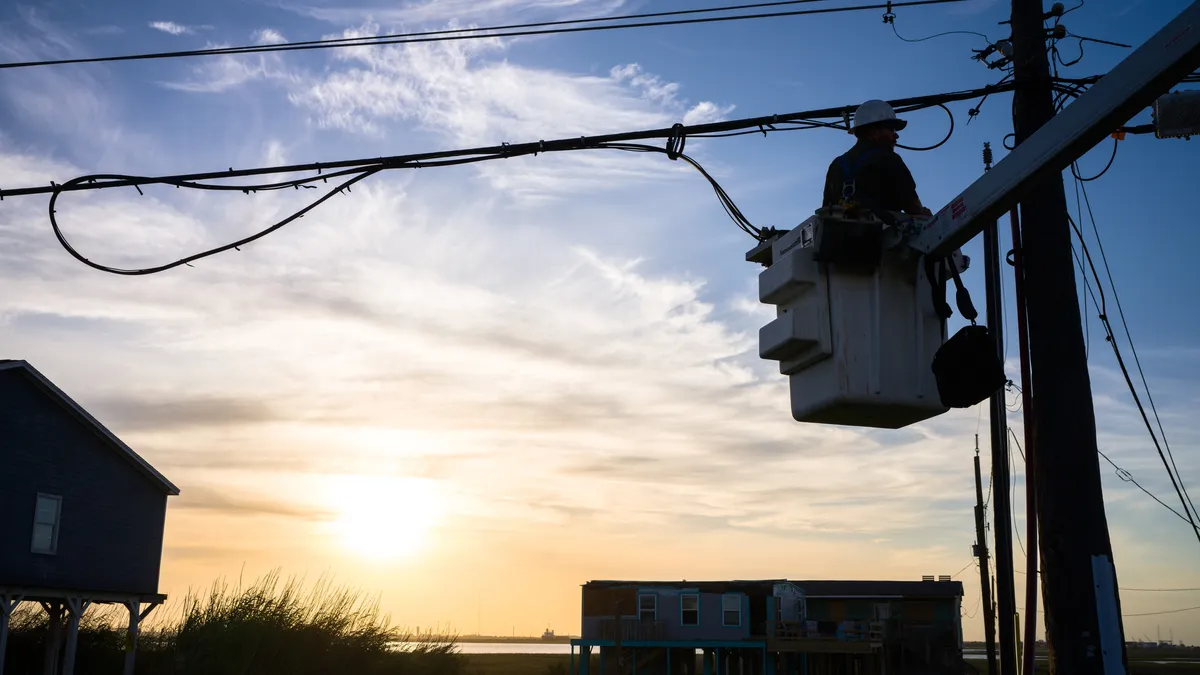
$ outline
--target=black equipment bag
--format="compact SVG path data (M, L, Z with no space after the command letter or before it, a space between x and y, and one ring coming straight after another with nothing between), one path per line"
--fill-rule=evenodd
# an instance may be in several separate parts
M964 327L939 348L934 358L932 366L942 404L952 408L968 408L982 402L1006 384L1007 380L998 354L995 340L991 337L986 327L972 324Z

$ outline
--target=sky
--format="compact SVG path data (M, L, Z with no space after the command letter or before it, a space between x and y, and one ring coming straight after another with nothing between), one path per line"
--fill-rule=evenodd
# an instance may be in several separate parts
M790 417L786 378L757 355L757 331L773 314L757 301L757 268L743 259L754 242L730 222L701 175L662 156L590 152L376 175L264 240L158 275L122 278L87 268L60 248L47 219L47 196L11 198L0 204L0 331L3 357L29 360L182 489L169 503L160 589L176 599L219 578L250 580L272 570L311 581L323 576L374 595L398 625L490 634L578 633L581 584L593 578L913 579L940 573L963 581L966 639L982 638L978 569L972 564L975 436L988 456L986 410L976 406L894 432L802 424ZM568 35L0 70L0 182L5 187L44 185L91 173L166 174L365 157L615 132L789 112L979 87L999 78L969 56L987 42L969 33L904 43L875 11ZM53 0L0 6L0 60L16 61L225 46L717 6L706 0L318 0L90 3ZM1089 186L1098 233L1184 484L1200 493L1200 439L1192 420L1200 395L1200 318L1188 311L1200 274L1192 259L1200 236L1188 219L1200 206L1194 178L1200 145L1137 135L1121 142L1113 169ZM309 190L249 195L150 188L68 194L56 206L65 235L90 259L119 267L159 264L248 234L307 204ZM825 169L851 142L836 130L689 141L686 151L711 171L756 226L791 227L819 208ZM1103 485L1119 583L1125 589L1200 588L1200 547L1187 526L1103 464ZM1179 507L1088 300L1089 359L1101 450L1167 503ZM1012 98L997 94L968 125L969 102L954 104L955 134L934 152L903 152L924 202L937 210L981 174L983 141L1002 158ZM1190 2L1091 0L1064 21L1075 34L1139 45ZM909 40L956 29L1006 38L1007 2L971 0L960 4L897 9L895 30ZM1200 644L1200 611L1125 617L1127 639L1162 636ZM1127 616L1200 606L1200 593L1123 591ZM901 143L930 146L946 134L946 115L935 109L911 114ZM1069 76L1104 73L1127 51L1090 42ZM1008 377L1018 379L1011 278L1007 266ZM977 261L963 278L983 308L979 239L963 249ZM1085 176L1103 169L1111 147L1104 143L1080 159ZM1024 540L1024 475L1018 469L1010 489ZM1020 438L1021 414L1007 420Z

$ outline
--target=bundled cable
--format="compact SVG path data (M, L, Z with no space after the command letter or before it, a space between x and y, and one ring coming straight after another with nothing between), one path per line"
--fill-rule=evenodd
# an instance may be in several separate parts
M467 164L520 155L536 154L536 150L524 149L518 152L507 151L476 156L421 162L397 162L381 161L373 165L345 169L331 173L291 180L260 184L232 185L187 180L161 179L112 174L99 174L80 177L66 183L52 193L48 207L50 223L56 238L67 252L85 265L107 273L128 276L142 276L158 273L230 250L239 250L243 246L266 236L297 220L336 195L349 192L353 185L386 169L449 166ZM213 191L239 191L247 194L288 189L316 189L315 183L345 178L317 199L298 211L246 237L160 265L142 268L119 268L94 262L83 255L68 241L58 221L56 206L63 192L77 186L101 180L130 182L141 194L140 185L163 184L183 188ZM700 163L682 152L686 137L680 132L669 140L666 148L635 143L609 143L587 146L587 149L611 149L624 151L662 153L673 159L681 159L693 166L711 185L725 212L741 230L760 240L763 232L749 221L714 177L705 170ZM682 129L682 125L676 125L675 131Z
M56 238L68 253L87 266L109 273L129 276L155 274L251 243L299 219L335 195L348 191L355 184L385 170L459 165L552 152L604 149L660 153L689 163L710 183L727 216L743 231L761 241L764 231L753 225L720 184L699 162L684 153L687 137L715 137L822 128L845 130L843 125L821 119L843 119L855 106L841 107L695 125L676 124L669 128L514 144L363 159L221 171L157 177L116 174L84 175L61 184L0 190L0 198L49 193L49 219ZM77 250L66 238L58 218L58 204L64 193L120 187L134 187L140 194L142 186L168 185L180 188L252 194L262 191L313 189L338 178L344 181L299 211L247 237L161 265L142 268L120 268L93 262ZM945 104L1012 89L1012 85L1002 82L988 87L891 101L892 106L907 112L940 106L950 118L950 128L945 138L935 145L913 150L929 150L943 146L954 132L954 116ZM302 172L316 172L303 178L252 184L229 184L230 180ZM652 139L666 139L665 148L635 142Z

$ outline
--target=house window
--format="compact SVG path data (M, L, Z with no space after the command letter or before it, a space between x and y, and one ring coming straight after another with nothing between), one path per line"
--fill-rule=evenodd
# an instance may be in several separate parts
M723 627L740 626L742 609L741 596L734 594L729 594L722 597L723 620Z
M61 496L44 494L38 493L36 500L33 528L31 552L52 555L56 553L61 505Z
M656 621L657 596L652 594L638 595L638 612L639 620L644 621Z
M681 626L699 626L699 595L695 594L685 594L681 596Z

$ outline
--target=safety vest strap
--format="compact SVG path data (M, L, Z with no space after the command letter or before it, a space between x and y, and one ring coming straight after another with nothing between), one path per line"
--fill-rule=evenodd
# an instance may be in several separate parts
M856 191L856 181L858 172L866 160L875 154L875 148L868 148L857 157L852 164L845 155L838 158L842 173L843 183L842 195L843 199L848 200L852 198Z

